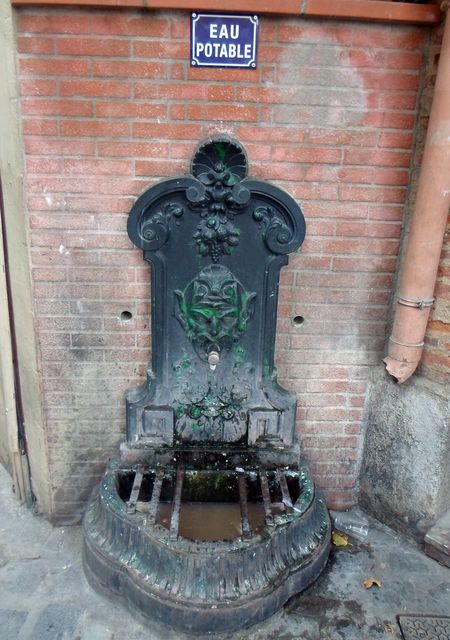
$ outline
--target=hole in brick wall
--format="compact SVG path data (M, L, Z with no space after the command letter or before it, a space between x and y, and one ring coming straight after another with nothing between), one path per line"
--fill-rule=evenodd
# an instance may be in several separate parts
M131 312L126 310L121 312L119 317L122 322L129 322L132 318L133 317Z
M298 315L294 317L292 321L294 325L294 326L298 327L302 325L304 323L305 319L303 316L299 315Z

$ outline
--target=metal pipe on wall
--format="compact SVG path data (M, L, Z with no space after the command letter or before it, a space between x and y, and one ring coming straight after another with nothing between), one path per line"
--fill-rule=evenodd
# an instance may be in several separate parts
M402 270L392 333L389 339L388 356L383 360L388 372L401 384L413 374L419 363L422 354L427 323L434 299L433 294L450 204L450 18L447 16L444 28L444 33L423 157L414 209L412 215L404 262ZM440 7L447 11L450 5L450 0L446 0Z

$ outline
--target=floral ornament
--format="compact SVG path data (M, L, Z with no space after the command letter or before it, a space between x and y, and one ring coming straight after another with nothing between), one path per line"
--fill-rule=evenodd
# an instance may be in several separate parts
M199 182L198 189L193 187L187 190L187 197L190 202L190 207L200 213L201 220L193 237L197 244L200 255L205 256L210 255L213 262L217 263L222 255L229 255L239 243L240 230L234 223L235 216L243 211L250 199L250 192L241 184L241 180L246 174L247 167L246 158L241 146L228 139L220 139L213 141L209 141L200 147L194 158L192 166L192 172Z
M215 428L219 429L223 427L225 422L231 421L239 419L239 413L247 396L246 392L238 389L234 386L230 389L215 389L209 386L206 392L203 392L198 399L185 403L180 402L176 407L175 412L177 420L184 416L195 421L196 428Z
M146 248L152 250L156 250L165 244L169 236L170 222L171 218L180 219L184 212L183 208L178 202L170 202L165 204L163 208L157 210L147 217L141 216L141 223L139 232L142 239L146 241Z

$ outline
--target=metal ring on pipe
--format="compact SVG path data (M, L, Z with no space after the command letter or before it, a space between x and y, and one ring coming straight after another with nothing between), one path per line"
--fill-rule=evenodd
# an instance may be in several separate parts
M414 299L398 296L397 303L408 307L417 308L421 310L425 308L431 307L435 302L435 298L421 299L423 300Z
M395 339L392 336L388 339L395 344L405 347L412 348L420 348L424 346L424 341L423 341L419 343L407 343L401 342Z

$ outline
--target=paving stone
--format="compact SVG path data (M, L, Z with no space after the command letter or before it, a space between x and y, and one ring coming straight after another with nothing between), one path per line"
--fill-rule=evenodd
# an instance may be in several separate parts
M428 591L429 596L434 599L437 603L441 602L442 606L449 601L450 597L450 581L447 581L438 584L434 584ZM449 580L450 580L450 570L449 572ZM444 611L446 609L441 609Z
M16 638L26 619L28 614L25 612L12 610L0 609L0 637L12 640Z
M74 633L81 611L73 608L69 604L51 603L43 610L34 626L31 637L41 640L74 640Z
M75 636L77 640L114 640L114 632L108 629L105 629L103 625L93 622L84 622L78 627L77 632Z
M4 567L8 562L8 558L6 554L5 553L4 549L0 547L0 568Z
M38 589L48 572L48 567L44 561L40 560L21 561L15 564L11 562L4 568L2 578L5 586L9 591L26 596L33 594Z

